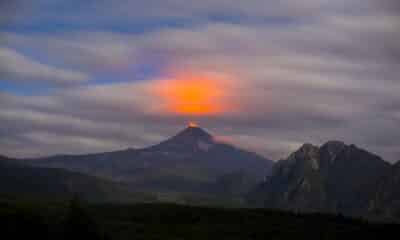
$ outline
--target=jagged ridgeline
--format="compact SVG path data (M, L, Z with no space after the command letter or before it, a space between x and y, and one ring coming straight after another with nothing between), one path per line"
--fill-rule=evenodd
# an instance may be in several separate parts
M305 144L286 159L277 162L274 166L270 176L253 191L248 196L248 200L259 207L275 208L303 212L323 212L356 216L387 218L399 218L399 192L400 186L398 164L393 166L383 160L379 157L354 145L346 145L342 142L336 141L330 141L320 147L309 144Z

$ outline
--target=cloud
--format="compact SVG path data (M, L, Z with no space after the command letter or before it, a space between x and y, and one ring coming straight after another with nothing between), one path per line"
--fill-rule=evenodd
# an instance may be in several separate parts
M16 69L17 64L8 63L1 69L9 75L28 76L32 79L62 79L66 82L79 82L72 88L60 88L45 95L20 97L7 93L0 94L0 137L0 152L20 156L107 151L131 146L138 147L147 146L174 134L194 117L165 113L163 99L150 91L154 86L170 77L172 73L192 72L225 76L229 83L223 86L224 96L235 108L213 116L196 116L196 121L216 134L227 137L236 143L275 159L284 157L295 148L305 142L317 144L334 139L356 144L382 155L391 161L400 159L396 145L400 136L399 132L400 92L399 72L400 56L399 10L395 1L360 0L334 1L303 0L295 3L291 1L224 1L124 1L84 5L79 12L72 2L69 8L77 12L57 15L47 11L19 20L17 15L13 24L18 26L28 19L37 22L48 23L49 19L72 24L71 28L58 31L35 32L9 31L3 33L6 48L2 51L22 62L33 60L21 55L19 49L27 49L50 60L58 59L62 64L56 68L35 62L35 70L25 74L25 69ZM84 73L95 80L105 80L106 84L79 84L86 80L65 80ZM142 65L153 67L157 73L143 78L136 77L136 71ZM143 23L143 31L135 32L114 30L110 25L129 29L133 22ZM163 24L165 19L178 19L182 26ZM80 21L85 27L73 25ZM36 70L45 67L53 70ZM150 18L153 22L146 28ZM66 69L74 74L66 74Z
M51 61L56 61L61 62L64 66L76 71L87 72L94 74L109 72L116 74L127 69L136 63L137 59L144 56L138 56L137 49L135 46L136 39L129 35L125 34L120 34L109 32L77 31L63 33L36 33L20 34L8 32L3 32L4 45L16 49L26 49L28 45L30 50L36 52L43 54Z
M86 81L89 79L89 75L79 72L66 70L46 65L35 61L25 56L20 54L14 50L6 48L0 48L0 70L1 80L5 81L18 82L31 83L35 81L38 82L45 82L56 85L61 84L65 85L68 84L74 84Z
M201 20L202 21L212 18L230 19L241 18L266 18L270 17L279 18L294 18L308 16L317 14L328 6L340 4L333 4L326 0L304 0L297 2L286 0L279 1L251 0L244 2L240 2L233 0L207 0L201 1L191 0L187 1L183 0L171 0L167 1L151 0L146 1L134 0L101 1L99 2L83 2L76 0L72 0L67 3L60 1L41 0L33 4L28 0L18 0L4 8L4 14L11 9L16 9L13 16L7 15L13 25L33 25L41 23L53 22L58 23L71 23L82 26L96 26L99 24L108 24L123 23L134 24L138 22L151 22L156 20L171 21L175 21L179 20L188 22Z

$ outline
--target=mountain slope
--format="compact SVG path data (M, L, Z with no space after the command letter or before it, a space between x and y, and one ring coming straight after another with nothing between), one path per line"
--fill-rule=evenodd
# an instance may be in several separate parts
M308 144L303 145L301 148L289 156L288 159L279 161L274 167L271 175L264 183L260 184L257 188L249 197L252 202L266 207L286 209L299 211L314 212L325 212L340 213L350 215L363 215L369 207L369 200L371 196L371 189L375 184L386 172L390 167L390 165L377 156L359 148L353 145L348 146L341 142L333 141L318 147Z
M5 198L22 198L49 200L67 200L77 195L81 198L91 202L124 202L145 201L154 200L153 196L130 192L124 187L109 181L95 177L60 169L51 169L26 166L17 160L3 157L0 156L0 197Z
M217 191L216 182L223 175L238 171L242 171L253 176L260 181L269 173L273 162L269 160L250 152L239 149L233 146L216 141L214 137L199 127L188 127L175 136L154 146L142 149L130 149L114 152L74 156L58 156L42 159L34 159L29 162L39 166L63 168L101 177L107 177L117 181L128 183L134 189L146 191L189 192L202 192L213 193Z
M370 203L370 210L372 215L385 218L390 220L395 219L400 220L400 161L393 165L387 173L378 183L376 187L374 192L374 196Z

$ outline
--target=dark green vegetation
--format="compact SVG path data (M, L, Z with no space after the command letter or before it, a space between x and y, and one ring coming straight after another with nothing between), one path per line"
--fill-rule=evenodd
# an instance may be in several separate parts
M387 239L397 233L398 225L370 224L362 221L349 219L339 216L315 214L303 215L277 211L258 209L222 209L161 204L117 205L106 204L100 205L86 205L74 200L67 204L45 204L0 202L0 224L2 228L2 236L6 239L58 239L143 239L147 240L158 239L162 240L177 239L236 239L240 240L255 239L371 239Z

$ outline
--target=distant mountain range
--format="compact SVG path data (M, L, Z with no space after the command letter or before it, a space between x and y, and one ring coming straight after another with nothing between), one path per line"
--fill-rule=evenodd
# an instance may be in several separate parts
M88 199L113 201L118 200L140 199L136 192L149 192L145 199L155 199L161 201L171 201L181 203L190 203L215 204L272 208L301 212L321 212L390 220L400 220L400 162L392 165L375 155L354 145L348 145L338 141L330 141L319 147L309 144L305 144L286 159L275 162L258 155L218 141L209 133L197 126L189 126L178 134L156 145L141 149L129 149L112 152L83 155L61 155L36 159L27 159L22 162L17 160L2 158L0 162L0 195L11 192L41 194L51 197L60 194L70 195L76 193L85 194Z

